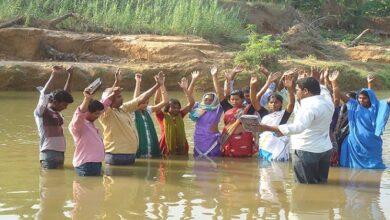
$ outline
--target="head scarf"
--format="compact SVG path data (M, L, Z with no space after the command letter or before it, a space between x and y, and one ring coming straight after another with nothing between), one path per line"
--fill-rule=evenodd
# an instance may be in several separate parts
M219 100L216 94L211 92L210 92L203 95L201 103L194 108L193 109L189 114L190 119L195 122L206 112L208 111L212 111L218 108L220 104ZM204 102L205 97L209 96L207 95L211 95L214 97L213 101L210 105L206 105Z

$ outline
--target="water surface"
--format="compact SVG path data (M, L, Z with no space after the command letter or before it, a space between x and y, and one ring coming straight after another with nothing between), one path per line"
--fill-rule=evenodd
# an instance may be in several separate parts
M77 176L72 167L73 141L67 129L65 134L68 144L64 169L45 171L41 170L38 161L38 136L32 113L39 95L35 92L0 92L0 177L0 219L146 219L307 219L390 219L390 174L389 170L381 171L331 168L330 172L329 183L325 185L303 185L294 183L291 163L265 163L254 157L243 159L220 158L212 159L208 158L198 159L178 157L167 159L139 159L133 167L105 167L105 172L110 176L81 178ZM390 166L390 128L384 134L383 157L387 166ZM75 103L63 112L67 127L74 110L82 99L81 92L76 92ZM185 118L187 139L192 144L193 123ZM380 92L379 97L390 97L390 92ZM172 95L183 98L179 92ZM130 93L124 96L130 98Z

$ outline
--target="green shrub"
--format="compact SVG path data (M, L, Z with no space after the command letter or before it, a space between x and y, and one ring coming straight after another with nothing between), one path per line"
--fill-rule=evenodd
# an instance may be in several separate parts
M281 51L281 40L273 40L271 35L266 35L262 36L257 33L255 25L248 25L247 30L250 33L248 38L248 42L243 44L246 50L236 53L234 60L235 64L244 64L250 69L254 69L258 64L262 63L268 66L272 65L276 63Z

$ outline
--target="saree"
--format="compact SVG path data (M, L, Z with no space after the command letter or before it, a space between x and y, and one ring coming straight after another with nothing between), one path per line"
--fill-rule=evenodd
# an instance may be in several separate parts
M157 157L161 156L161 153L158 140L157 134L151 117L148 111L136 111L135 114L135 122L139 138L139 147L136 154L137 157Z
M259 157L265 160L270 161L274 160L279 161L288 161L289 157L290 139L286 136L279 137L274 134L274 132L266 131L260 134L259 141L259 146L260 148L259 153ZM275 126L279 125L286 110L282 110L271 113L267 115L262 118L261 123L271 126Z
M385 169L386 167L383 162L382 157L382 148L383 142L381 138L389 116L390 107L386 100L378 100L374 92L370 89L361 89L368 93L371 104L369 108L362 107L355 99L349 99L347 104L349 125L349 133L342 143L340 159L340 166L345 167L367 169Z
M161 131L160 146L161 152L165 155L171 154L180 155L188 155L188 150L189 148L185 133L184 123L183 118L183 114L179 113L177 116L173 116L166 112L160 112L156 114L156 115L161 127Z
M241 125L238 119L241 115L246 113L250 105L248 105L245 109L239 108L233 108L225 112L224 119L224 123L225 125L222 133L221 140L221 150L222 156L231 157L248 157L252 155L257 152L258 148L255 142L254 143L254 138L251 132L247 132L235 133L236 129Z
M212 127L218 124L223 113L223 109L220 105L216 94L212 93L207 93L203 96L202 100L204 100L204 97L210 94L214 95L214 102L210 105L206 105L203 103L196 103L189 115L191 120L196 121L193 138L194 136L194 156L220 156L221 153L220 148L220 133L218 132L216 133L212 131Z

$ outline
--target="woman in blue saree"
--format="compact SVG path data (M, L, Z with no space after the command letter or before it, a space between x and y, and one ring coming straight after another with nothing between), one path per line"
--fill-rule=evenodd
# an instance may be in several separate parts
M338 71L331 74L330 79L332 83L333 91L335 94L340 95L341 100L346 103L348 111L349 128L350 132L344 140L341 147L340 166L344 167L366 169L385 169L386 167L383 162L382 157L382 150L383 142L381 136L382 135L389 117L390 107L390 98L387 100L378 100L374 91L368 88L364 88L359 91L357 100L350 98L344 94L341 94L337 86L336 80L338 76Z

